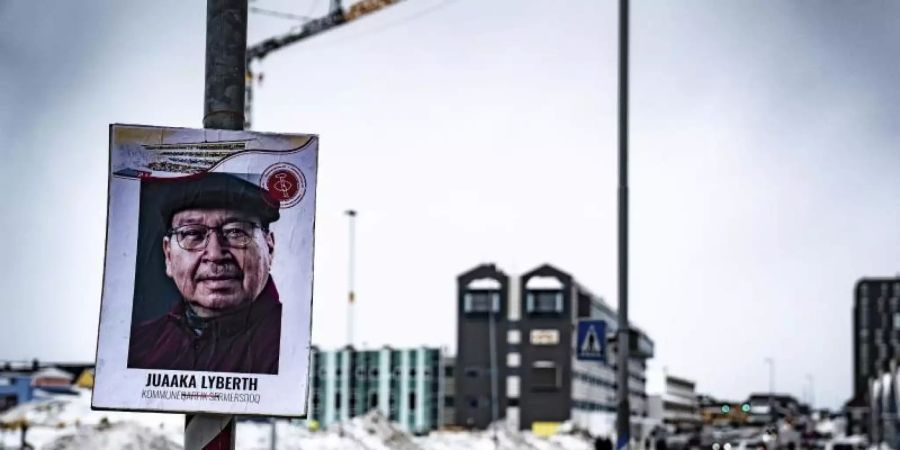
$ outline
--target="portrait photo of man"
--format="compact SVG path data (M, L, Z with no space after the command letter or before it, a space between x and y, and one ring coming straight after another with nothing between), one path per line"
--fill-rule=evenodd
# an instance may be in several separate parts
M280 218L279 203L263 188L235 174L208 172L181 178L144 180L141 187L141 213L134 307L128 357L128 368L278 374L282 315L282 304L270 272L276 251L276 237L270 226Z

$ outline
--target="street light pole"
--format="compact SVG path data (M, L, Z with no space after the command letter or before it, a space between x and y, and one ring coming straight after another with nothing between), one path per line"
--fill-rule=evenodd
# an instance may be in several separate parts
M489 325L489 353L490 363L489 361L491 380L491 414L492 418L490 427L493 429L492 438L496 449L498 445L497 430L498 411L499 411L498 399L499 395L498 390L498 380L496 338L496 327L494 311L495 304L494 299L494 295L500 295L492 293L487 293L489 312L488 317ZM499 306L499 298L496 305Z
M777 416L775 415L774 406L774 359L770 357L766 357L765 361L769 367L769 389L768 402L770 419L773 423L777 423Z
M807 374L806 377L809 384L809 405L811 409L814 409L814 396L815 398L814 389L814 378L812 374Z
M628 379L629 375L629 347L630 331L628 316L628 148L628 106L629 0L619 0L619 50L618 99L619 114L618 141L619 145L618 228L618 302L617 398L617 449L629 448L630 436L630 409Z
M351 209L344 212L349 217L349 246L348 269L348 305L347 328L347 345L352 347L354 343L355 311L354 312L355 304L355 221L357 212Z

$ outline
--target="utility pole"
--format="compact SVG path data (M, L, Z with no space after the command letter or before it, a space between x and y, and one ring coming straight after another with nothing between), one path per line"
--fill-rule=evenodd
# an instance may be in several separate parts
M768 403L770 419L773 424L777 424L777 417L775 413L774 406L774 359L770 357L766 357L765 361L769 367L769 389Z
M489 312L488 317L489 325L489 345L491 396L491 416L492 418L490 426L493 429L492 438L495 448L498 448L497 424L499 408L498 400L499 396L498 389L498 371L496 341L495 302L495 295L500 295L491 292L486 294L488 296L488 302ZM499 298L496 305L499 310Z
M628 112L629 0L619 0L619 43L618 108L619 116L618 139L619 147L618 226L618 283L617 392L617 450L629 448L630 433L629 370L630 332L628 312Z
M355 313L355 221L357 212L351 209L344 212L349 217L349 247L348 270L348 302L347 325L347 345L352 347L354 343Z
M814 410L814 400L815 396L814 391L814 376L811 374L807 374L806 377L809 383L809 400L808 398L810 408Z
M244 98L248 6L246 0L207 0L204 111L203 128L237 130L244 129ZM187 414L185 420L184 449L189 450L235 450L235 417L231 415Z

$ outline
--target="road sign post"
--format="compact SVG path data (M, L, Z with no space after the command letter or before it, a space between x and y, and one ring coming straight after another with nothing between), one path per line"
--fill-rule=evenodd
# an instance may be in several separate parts
M618 290L617 389L617 414L616 418L617 438L616 449L629 448L630 434L629 365L629 344L630 332L628 314L628 139L628 114L629 22L629 0L619 0L619 33L618 114L619 172L618 203Z

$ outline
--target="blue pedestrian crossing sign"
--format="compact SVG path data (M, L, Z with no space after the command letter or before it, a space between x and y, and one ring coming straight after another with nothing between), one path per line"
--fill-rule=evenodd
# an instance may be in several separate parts
M579 360L584 360L605 361L606 339L606 325L605 321L599 320L579 320L578 325L576 347L576 358Z

